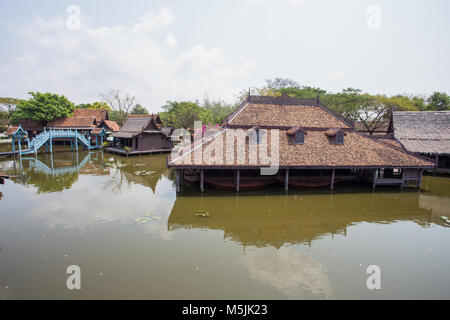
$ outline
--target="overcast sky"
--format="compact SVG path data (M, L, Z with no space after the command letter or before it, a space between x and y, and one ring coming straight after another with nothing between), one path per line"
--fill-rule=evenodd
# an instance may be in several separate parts
M434 91L450 92L450 36L450 1L367 0L233 0L147 1L141 0L64 1L0 0L0 96L26 98L28 91L48 91L63 94L76 103L99 101L99 93L115 88L134 94L137 100L151 111L158 111L165 101L202 99L206 95L232 102L241 89L263 85L265 79L280 77L292 78L303 85L317 86L330 91L337 91L349 87L359 88L367 92L392 94L401 93L428 94ZM79 8L81 19L78 24L77 13L70 4Z

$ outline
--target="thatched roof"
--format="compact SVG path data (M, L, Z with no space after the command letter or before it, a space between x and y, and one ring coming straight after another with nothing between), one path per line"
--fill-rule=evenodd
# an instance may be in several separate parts
M408 151L418 153L433 154L437 153L442 154L450 154L450 111L427 111L425 112L393 112L393 119L394 136Z
M129 115L125 123L121 129L120 127L120 131L113 133L112 136L118 138L131 138L142 133L161 133L161 126L159 116L156 114L147 114L145 115Z

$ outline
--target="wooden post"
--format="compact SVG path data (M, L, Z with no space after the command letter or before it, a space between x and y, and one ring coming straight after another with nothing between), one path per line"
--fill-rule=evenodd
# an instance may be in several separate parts
M240 186L240 169L237 169L236 176L236 191L239 192Z
M420 187L423 174L423 170L420 170L419 172L419 176L418 180L417 189L420 190Z
M15 139L13 135L12 137L12 150L15 156Z
M50 128L50 152L51 154L53 150L52 139L52 131Z
M176 192L180 192L180 170L178 169L176 169Z
M435 166L436 166L435 170L437 170L438 169L439 155L440 154L436 153L435 158Z
M103 135L101 135L101 147L103 147Z
M19 152L19 156L21 156L21 136L19 136L18 142Z
M200 188L201 192L204 192L204 172L202 168L200 171Z
M373 183L373 189L375 189L376 185L377 170L377 169L374 170Z
M78 151L78 140L77 135L77 131L75 128L75 141L76 151Z
M403 190L404 184L405 183L404 176L405 169L404 168L400 169L402 170L401 179L402 180L401 185L401 190Z
M284 187L285 191L288 191L289 177L289 169L287 168L285 172L285 185Z
M335 173L335 169L332 170L331 186L332 187L330 187L332 191L334 188Z

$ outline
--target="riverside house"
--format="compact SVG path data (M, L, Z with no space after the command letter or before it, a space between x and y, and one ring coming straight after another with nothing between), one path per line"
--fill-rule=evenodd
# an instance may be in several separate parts
M390 128L395 142L400 143L402 148L407 151L420 155L430 156L433 157L436 165L436 170L442 172L450 172L450 111L422 111L420 112L393 112Z
M161 120L157 114L152 114L148 115L129 115L123 126L119 131L111 135L115 138L114 146L106 149L108 151L114 153L125 155L133 155L157 153L164 152L168 152L172 149L173 145L169 135L163 130Z
M420 186L423 171L434 168L434 162L427 158L413 154L394 145L359 133L345 120L321 105L319 99L301 99L284 96L279 97L249 96L234 113L228 116L222 128L194 143L175 148L168 160L168 166L176 171L176 190L180 191L182 181L192 184L199 184L202 192L206 184L217 188L238 190L248 188L259 188L272 183L279 183L287 190L291 187L315 187L326 186L333 189L336 183L353 181L369 183L373 188L379 185L392 185L402 187L406 185ZM271 163L266 161L268 157L276 161ZM256 158L254 150L258 150Z

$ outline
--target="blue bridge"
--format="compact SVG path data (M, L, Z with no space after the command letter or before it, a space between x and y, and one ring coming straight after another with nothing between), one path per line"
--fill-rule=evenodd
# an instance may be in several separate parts
M98 133L90 134L95 137L95 144L91 144L91 139L82 134L76 129L70 129L44 128L44 131L37 135L30 141L27 133L20 125L17 130L12 135L12 150L11 155L19 154L20 155L35 153L43 146L45 145L46 151L52 153L53 151L53 139L61 139L70 140L71 150L78 150L79 145L87 150L97 149L102 148L103 143L103 139L106 133L103 127ZM22 139L26 139L27 147L23 149L21 143ZM18 151L15 150L15 140L18 140Z

